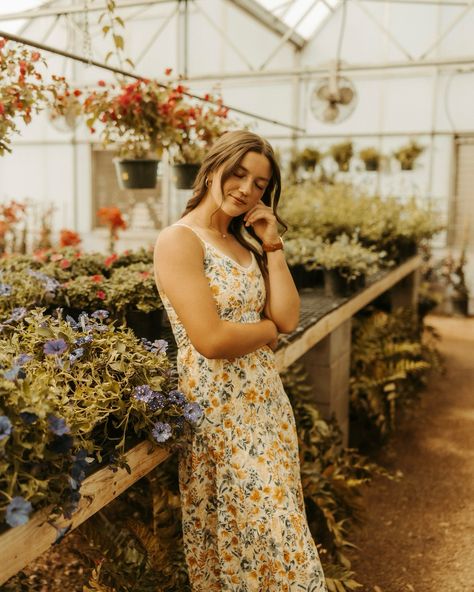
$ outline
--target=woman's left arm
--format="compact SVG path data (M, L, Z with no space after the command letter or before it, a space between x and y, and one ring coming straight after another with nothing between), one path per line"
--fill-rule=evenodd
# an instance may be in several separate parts
M279 332L284 333L290 333L295 330L299 322L300 298L287 264L282 249L273 251L267 252L268 270L269 274L265 282L267 294L266 302L263 313L274 322ZM275 244L279 242L278 223L271 208L260 202L256 206L247 212L244 218L246 226L251 225L259 239L265 244Z

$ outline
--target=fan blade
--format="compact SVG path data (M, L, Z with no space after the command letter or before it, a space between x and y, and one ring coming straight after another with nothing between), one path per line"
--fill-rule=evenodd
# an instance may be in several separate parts
M339 114L339 109L335 103L329 103L323 113L323 118L325 122L334 122L337 118Z
M349 87L344 87L340 89L339 90L339 103L346 105L350 103L353 100L354 96L354 91Z
M318 89L316 94L319 99L326 100L330 100L330 91L328 85L324 85Z

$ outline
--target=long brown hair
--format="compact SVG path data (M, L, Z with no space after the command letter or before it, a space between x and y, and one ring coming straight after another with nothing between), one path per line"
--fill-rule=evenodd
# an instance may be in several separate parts
M205 157L197 174L193 187L193 195L188 202L182 216L190 212L202 201L208 190L206 183L208 176L223 165L221 180L221 191L225 182L237 168L247 152L255 152L263 155L269 160L272 172L270 180L261 199L264 204L271 207L277 220L286 232L287 226L277 213L277 208L281 192L281 174L273 149L268 141L254 133L246 130L228 131L215 142ZM251 225L245 229L243 220L245 213L232 219L227 230L234 235L238 242L255 254L259 266L264 276L268 276L267 259L266 253L261 251L253 244L246 240L243 229L254 239L260 242Z

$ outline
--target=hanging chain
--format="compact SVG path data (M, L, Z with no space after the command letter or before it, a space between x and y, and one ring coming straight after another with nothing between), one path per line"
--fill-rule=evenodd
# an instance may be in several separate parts
M83 26L83 56L88 60L89 66L91 65L92 55L92 48L90 31L89 26L89 0L84 0Z

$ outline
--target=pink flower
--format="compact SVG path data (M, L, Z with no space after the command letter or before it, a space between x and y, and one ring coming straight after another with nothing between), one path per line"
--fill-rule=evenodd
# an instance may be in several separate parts
M96 295L99 299L104 300L105 300L106 296L105 292L101 290L100 290L98 291L97 291Z

